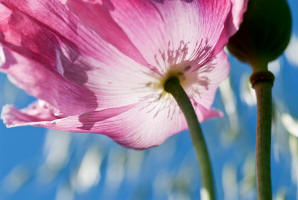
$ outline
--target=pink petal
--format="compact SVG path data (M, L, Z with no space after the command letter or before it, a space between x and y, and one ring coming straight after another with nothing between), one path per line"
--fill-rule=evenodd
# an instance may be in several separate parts
M55 1L27 0L26 4L15 1L1 1L0 10L4 14L0 16L0 30L4 36L0 37L0 41L5 47L6 64L0 70L8 74L14 81L17 85L25 90L30 94L49 103L59 109L62 113L73 114L90 110L94 110L97 106L101 109L123 106L136 102L143 98L146 91L142 91L146 84L152 80L151 76L154 72L140 64L109 44L91 30L87 28L76 18L70 14L63 5ZM122 73L114 73L120 69ZM23 80L24 74L26 78Z
M116 47L119 50L126 55L132 58L136 61L144 65L148 65L139 51L134 45L121 28L113 19L109 11L115 9L111 2L105 1L101 4L98 3L101 1L96 1L66 0L66 4L68 5L72 12L76 14L80 19L82 24L89 27L93 30L95 30L99 37Z
M213 51L217 44L224 29L225 22L231 10L231 1L227 0L220 1L212 0L207 0L201 1L195 0L190 2L179 0L172 1L168 0L163 1L149 0L139 1L141 0L125 0L119 1L113 0L109 1L101 0L97 1L67 0L67 5L87 24L99 33L99 35L125 53L122 47L122 41L132 41L126 46L132 49L135 46L138 50L136 53L140 52L145 58L147 62L162 72L170 65L178 63L184 60L194 60L201 63L201 66L207 63L214 55ZM134 58L137 56L126 53L126 54ZM113 40L116 33L117 42ZM136 59L140 63L144 64L140 59ZM221 39L227 41L227 37ZM95 18L100 20L94 20Z
M46 121L50 121L55 120L60 117L56 116L59 115L55 109L47 103L40 100L34 103L33 103L26 108L21 111L10 105L8 105L4 106L2 110L1 117L4 121L7 127L12 127L17 125L21 126L23 124L35 122Z
M9 105L4 106L2 110L1 117L6 125L7 127L26 126L26 125L41 126L47 127L46 124L53 124L56 120L60 119L64 119L73 118L81 115L70 116L64 117L59 116L59 111L44 101L39 100L33 103L26 108L21 110L19 110L13 106ZM94 111L89 113L101 113L97 116L96 120L100 121L117 115L127 110L132 107L132 105L118 108L112 108L100 111L100 112ZM74 127L66 129L61 129L61 127L57 129L59 129L67 131L72 129L77 130L79 129L83 131L85 127ZM89 114L87 113L83 113L82 116ZM83 126L82 122L80 126ZM70 123L69 126L73 126ZM89 119L92 120L92 117Z
M198 69L198 80L194 82L192 86L188 88L187 93L192 97L194 101L208 109L210 109L212 104L214 101L215 96L217 89L221 82L227 78L229 73L230 65L226 54L224 50L222 50L212 61L204 66Z
M72 0L67 0L66 3L71 9L75 13L82 19L84 23L93 28L100 36L123 52L136 60L143 65L148 62L151 64L151 68L155 68L155 62L150 62L154 60L154 54L159 49L165 45L167 45L164 24L160 15L153 4L147 0L143 1L135 0L108 1L104 0L94 1ZM146 62L140 59L146 57ZM124 50L125 47L128 50Z
M209 62L215 54L214 49L217 44L224 29L225 21L230 11L231 5L230 0L197 0L189 1L177 0L175 1L165 0L160 3L162 1L155 1L155 4L161 14L164 21L166 29L165 38L169 38L171 42L169 50L174 49L183 49L179 53L182 58L178 58L169 56L174 62L178 63L184 60L193 61L193 63L199 63L193 70L197 69Z
M108 136L117 142L127 147L138 149L143 149L159 145L170 136L179 132L187 128L184 117L174 100L172 98L172 103L167 105L167 107L162 107L159 103L147 105L142 103L129 106L98 111L94 111L78 115L57 119L51 119L52 114L45 115L46 110L37 104L30 108L20 111L11 106L4 107L1 116L8 126L23 126L27 125L38 126L66 131L79 132L87 132L103 134ZM200 105L196 105L196 110L200 121L202 121L216 116L220 116L219 112L213 110L209 110ZM45 116L39 116L41 112ZM52 113L49 108L48 111Z
M123 1L114 3L115 8L111 11L111 5L99 4L93 1L92 7L82 0L68 0L68 5L76 11L80 5L82 11L80 15L83 21L79 21L74 17L70 16L62 5L54 1L45 2L40 0L36 1L28 0L26 4L19 3L15 1L3 1L9 8L8 10L21 19L9 26L6 34L12 32L13 37L5 37L4 43L16 52L15 44L22 45L22 49L27 49L29 53L17 52L35 61L32 62L52 63L52 65L46 64L45 68L53 68L63 78L80 85L84 84L83 88L89 92L96 98L96 102L92 103L92 109L97 102L97 107L103 108L122 106L136 102L144 97L146 93L130 93L135 89L142 91L143 86L150 82L150 76L156 76L152 71L144 69L143 65L135 62L139 59L130 59L123 54L124 50L119 45L120 50L111 47L107 42L116 42L111 40L114 36L107 39L109 24L119 31L119 37L124 34L115 23L119 23L139 48L145 48L143 52L160 67L164 55L158 55L164 44L167 58L165 69L179 61L171 52L171 48L179 48L180 59L191 59L192 54L184 55L183 51L191 52L181 41L186 39L188 45L196 45L194 38L205 39L215 44L217 35L223 27L223 21L229 9L229 3L222 1L218 3L212 1L208 3L204 1L188 3L183 1L167 1L153 4L148 1ZM198 68L210 61L212 55L209 50L204 53L194 52L196 59L193 63ZM92 17L98 17L102 15L102 30L95 24L89 24L95 21L89 19ZM84 27L82 23L92 27L100 34L96 36ZM29 91L33 95L49 102L63 112L68 109L62 109L52 102ZM177 44L164 43L166 36L170 36L168 40L175 41ZM28 27L29 34L22 34L23 27ZM71 42L62 37L62 33L73 40ZM193 51L202 50L196 46L192 46ZM120 70L124 73L114 73L114 70ZM18 38L22 38L22 44L18 43ZM28 16L35 16L37 22ZM49 12L55 10L57 16ZM186 28L195 30L185 32ZM99 13L91 16L87 13ZM20 86L26 90L28 86ZM178 24L188 27L181 28ZM33 36L40 39L35 41ZM78 32L85 40L78 36ZM204 42L202 48L206 50ZM130 9L135 12L126 12ZM151 47L155 49L145 49ZM151 45L145 42L153 43ZM107 13L111 12L111 16ZM184 21L189 23L181 23Z
M151 65L157 66L161 72L169 65L175 64L185 60L195 60L203 64L208 62L219 39L224 28L224 24L231 7L231 4L229 0L218 1L216 0L211 1L209 0L200 1L196 0L190 2L177 0L173 1L167 0L163 1L147 0L143 1L135 0L126 0L120 1L112 0L110 1L114 8L110 10L110 14L144 56Z
M0 71L7 73L12 81L30 94L38 98L46 101L57 108L64 114L74 114L79 113L96 108L97 104L94 94L89 90L81 86L82 82L86 79L84 72L86 66L77 66L73 63L77 56L77 50L74 44L63 36L56 32L45 24L43 24L29 15L24 13L28 7L29 1L20 3L20 1L1 1L0 8L0 41L3 47L5 62L0 68ZM31 4L31 15L36 14L36 9L37 3ZM67 70L60 69L61 63L69 64ZM61 28L62 24L57 19L56 26ZM75 67L77 68L75 77L72 75ZM25 10L20 10L18 6L23 6ZM62 55L62 52L67 52L68 56ZM67 76L61 76L62 70ZM44 18L50 19L53 14ZM49 11L46 12L42 14L48 15ZM67 29L65 33L67 36Z
M227 44L229 38L234 34L235 34L237 30L238 30L243 18L243 16L247 8L247 6L248 0L231 0L232 6L230 13L227 18L225 24L225 26L219 41L216 47L216 52L221 51L223 47Z
M184 117L172 97L160 100L160 91L152 89L149 85L155 82L176 64L193 66L189 73L199 73L199 78L187 91L193 103L200 121L216 116L220 116L219 112L210 109L218 83L226 77L229 69L226 56L222 50L229 37L239 26L246 2L238 0L196 0L192 1L172 0L65 0L27 0L23 1L9 0L0 0L0 43L4 46L5 62L0 71L7 73L14 83L42 101L36 103L21 111L11 106L5 106L1 116L8 126L32 125L68 131L98 133L107 135L125 146L140 149L159 145L168 137L186 128Z
M248 0L232 0L232 7L233 5L232 12L233 20L233 24L235 28L234 32L231 33L233 34L238 30L241 23L243 19L243 16L247 8L247 6Z
M5 63L1 68L0 66L0 71L7 73L11 81L21 88L25 90L30 94L38 98L46 101L58 109L61 113L61 115L77 114L89 110L95 109L97 105L96 98L92 92L73 83L67 80L66 80L57 73L53 72L50 68L44 65L29 59L17 53L7 50L7 46L6 48L5 45L3 49L5 58Z

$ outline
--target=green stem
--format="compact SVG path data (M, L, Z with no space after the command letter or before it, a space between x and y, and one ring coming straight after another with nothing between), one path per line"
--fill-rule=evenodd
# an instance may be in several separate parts
M212 169L206 143L205 142L200 125L193 107L192 104L184 90L180 84L178 77L171 77L165 82L164 87L166 91L173 95L184 115L186 119L188 125L192 140L193 145L195 148L196 153L199 163L201 176L202 180L203 190L201 190L201 200L215 200L215 192L213 180Z
M270 71L254 72L251 77L251 81L256 93L257 101L257 116L256 151L256 166L257 180L258 200L272 200L271 172L270 162L271 158L271 132L272 110L272 89L274 78L273 74Z

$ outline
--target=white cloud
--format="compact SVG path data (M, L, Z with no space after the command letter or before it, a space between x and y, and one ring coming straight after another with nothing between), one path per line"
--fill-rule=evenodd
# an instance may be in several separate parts
M268 66L269 70L276 76L279 74L280 70L281 64L279 59L275 60L269 63Z
M284 126L288 132L294 136L298 137L298 121L294 119L293 118L292 116L286 113L283 113L281 117L281 120Z
M291 38L291 40L285 52L285 55L288 61L293 65L297 67L298 67L298 36L294 34L293 34Z

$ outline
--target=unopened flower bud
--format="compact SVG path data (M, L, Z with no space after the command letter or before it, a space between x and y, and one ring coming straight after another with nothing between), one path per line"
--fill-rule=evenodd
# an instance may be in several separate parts
M285 49L289 42L291 31L292 23L290 10L286 0L250 0L248 4L248 9L244 16L243 22L240 27L239 31L229 40L228 47L229 51L240 60L249 64L256 70L259 71L262 69L256 69L254 68L263 68L267 69L267 63L277 58Z

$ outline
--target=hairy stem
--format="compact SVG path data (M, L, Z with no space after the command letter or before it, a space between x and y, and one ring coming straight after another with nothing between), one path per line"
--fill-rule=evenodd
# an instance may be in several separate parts
M256 93L257 99L257 116L256 151L256 168L257 180L258 200L272 200L271 172L270 162L271 160L271 133L272 111L272 89L274 78L273 74L267 70L263 72L259 72L253 73L251 77L251 81Z
M166 91L173 95L184 115L188 124L189 130L199 163L199 165L201 176L203 188L201 190L201 200L215 200L215 192L213 180L212 169L206 143L205 142L200 125L192 104L184 90L180 84L178 77L171 77L165 82L164 87Z

